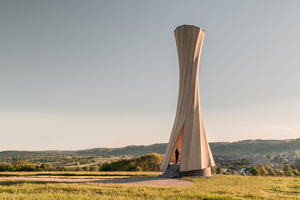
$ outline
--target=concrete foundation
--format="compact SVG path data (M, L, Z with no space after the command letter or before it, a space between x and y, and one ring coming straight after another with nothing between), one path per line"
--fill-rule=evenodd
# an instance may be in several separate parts
M199 177L210 177L211 175L211 168L205 168L207 169L199 170L191 171L183 172L179 172L179 176L182 177L198 176Z

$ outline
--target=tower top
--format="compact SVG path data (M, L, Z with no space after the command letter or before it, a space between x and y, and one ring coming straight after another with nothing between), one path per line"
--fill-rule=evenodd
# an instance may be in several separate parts
M193 27L197 29L200 29L205 32L203 29L196 26L192 25L183 24L183 25L177 27L174 31L174 32L179 28L186 26L187 27Z

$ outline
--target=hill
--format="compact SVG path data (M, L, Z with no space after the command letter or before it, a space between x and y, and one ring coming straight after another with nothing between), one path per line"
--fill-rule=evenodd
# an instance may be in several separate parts
M235 142L218 142L210 143L211 150L214 155L219 155L232 157L236 157L241 156L245 154L254 153L262 154L276 152L284 152L300 150L300 138L296 139L284 140L246 140ZM159 144L154 144L145 146L143 145L133 145L120 148L97 148L84 150L72 151L4 151L0 152L0 157L17 157L30 156L34 157L41 156L51 156L66 155L89 156L93 155L98 156L119 156L126 155L139 156L144 155L149 153L153 153L164 154L167 147L167 143L161 143Z

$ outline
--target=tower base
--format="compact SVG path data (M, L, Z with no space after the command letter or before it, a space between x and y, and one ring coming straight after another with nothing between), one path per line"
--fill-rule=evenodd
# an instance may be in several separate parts
M204 177L210 177L211 175L211 168L206 168L202 170L189 171L185 172L179 172L179 176L182 177L189 177L193 176Z

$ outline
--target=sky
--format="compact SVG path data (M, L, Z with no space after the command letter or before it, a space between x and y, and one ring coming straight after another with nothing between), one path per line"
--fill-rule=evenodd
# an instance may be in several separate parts
M108 147L121 147L129 145L146 145L168 142L174 121L178 97L179 71L177 52L174 34L176 27L185 24L201 27L205 30L199 73L200 99L205 130L209 142L230 142L251 139L294 139L300 137L300 36L300 1L296 0L285 1L265 0L242 1L238 0L192 1L150 1L136 0L120 1L40 0L0 0L0 151L9 150L69 150Z

